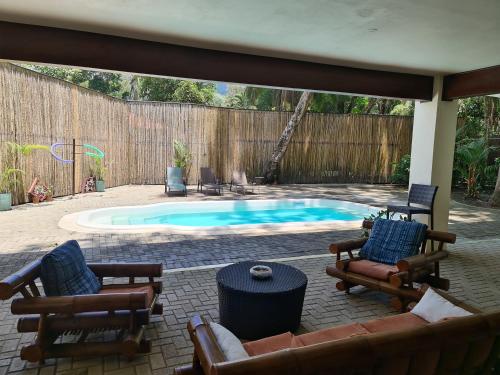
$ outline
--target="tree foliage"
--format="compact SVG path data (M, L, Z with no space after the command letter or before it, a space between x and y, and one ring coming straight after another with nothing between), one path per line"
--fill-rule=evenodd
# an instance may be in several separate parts
M315 93L308 107L308 112L321 113L348 114L382 114L413 115L413 102L396 100L370 98L359 96L352 96L322 93ZM292 90L276 89L249 86L242 88L237 85L238 89L233 91L226 97L225 106L235 108L265 110L270 111L293 111L297 104L301 95L301 91ZM396 113L392 113L393 109Z
M75 84L109 95L119 98L123 98L125 94L124 89L124 80L121 74L117 73L109 72L95 71L72 68L35 65L28 65L27 67L40 73L48 75L52 77L68 81Z
M167 78L145 77L138 77L138 97L140 100L161 101L166 102L170 101L177 102L201 104L211 104L215 97L215 83L198 82L187 80L180 80Z
M405 184L405 185L409 183L410 168L411 162L411 156L408 154L403 156L397 163L393 163L393 168L394 166L393 172L391 176L391 182L395 184Z
M493 173L496 178L496 167L488 165L488 157L493 148L486 143L484 139L476 139L476 140L464 142L458 145L455 154L455 168L458 172L460 177L466 185L466 191L465 196L469 198L477 198L479 195L480 186L485 185L489 178L490 180Z

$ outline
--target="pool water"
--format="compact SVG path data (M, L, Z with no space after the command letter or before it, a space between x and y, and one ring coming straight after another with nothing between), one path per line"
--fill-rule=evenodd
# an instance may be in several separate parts
M300 223L311 225L315 222L351 222L362 219L371 213L375 213L376 209L366 205L344 201L325 199L276 199L272 200L239 200L166 202L144 206L114 207L85 211L79 214L77 224L82 226L102 229L173 228L197 230L195 228L237 227L262 225Z
M229 212L222 211L216 212L201 212L194 215L191 213L168 213L152 216L148 215L120 216L122 215L112 217L112 223L115 225L144 225L165 224L185 226L217 226L278 223L297 222L308 222L338 220L349 221L362 219L363 217L351 212L330 208L302 207L297 208L277 209L245 210Z

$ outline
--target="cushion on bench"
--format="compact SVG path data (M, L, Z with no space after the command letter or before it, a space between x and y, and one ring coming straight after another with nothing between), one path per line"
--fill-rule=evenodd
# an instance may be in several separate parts
M347 271L351 272L380 280L388 280L390 276L398 272L398 268L396 266L375 262L368 260L349 261Z
M40 277L46 296L65 296L93 294L99 292L101 286L97 278L87 265L79 245L77 241L71 240L57 247L42 258L41 265Z
M254 356L268 353L284 349L290 348L294 336L290 331L285 333L245 343L243 345L246 351L250 356Z
M361 323L364 328L371 333L392 331L395 330L402 330L428 324L427 321L412 313L405 313L396 315L368 321L368 322Z
M426 235L427 225L416 222L410 222L399 220L388 220L379 218L375 220L371 231L370 236L359 252L360 256L371 261L394 265L400 260L412 256L417 255Z
M294 337L292 341L292 348L312 345L321 343L326 342L338 340L360 335L369 334L370 332L366 329L359 323L353 323L325 329L313 332L300 335Z

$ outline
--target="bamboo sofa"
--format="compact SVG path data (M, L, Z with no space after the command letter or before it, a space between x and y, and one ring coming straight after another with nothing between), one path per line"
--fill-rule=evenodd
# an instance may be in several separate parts
M466 317L446 319L432 324L409 312L362 323L354 323L295 336L291 332L243 344L250 357L228 361L209 323L201 317L193 317L188 324L188 330L194 346L193 363L174 369L174 375L253 375L257 374L290 375L310 375L323 374L334 375L367 374L401 375L414 374L431 375L436 374L495 374L494 370L500 350L500 311L483 313L444 294L439 292L445 298L473 314Z
M449 253L444 248L444 244L453 244L456 240L456 235L451 233L437 231L428 229L418 255L399 260L396 265L378 264L364 260L360 257L353 254L353 251L360 249L366 242L368 238L362 238L332 243L329 248L330 252L336 255L336 264L327 266L326 273L331 276L342 280L336 283L337 289L349 293L352 287L360 285L394 295L391 304L396 308L404 311L409 302L417 300L421 297L421 293L415 283L423 283L442 290L448 290L450 285L449 280L441 277L440 272L439 262L448 257ZM429 240L438 242L437 250L426 252L427 244ZM363 221L363 228L370 230L373 225L373 221ZM347 259L342 259L345 254L349 255Z
M101 286L99 294L49 297L41 295L36 283L41 271L41 259L29 264L0 282L0 299L7 300L20 294L20 298L16 298L12 301L11 310L14 315L29 315L19 319L17 325L18 332L37 332L35 341L21 349L21 359L33 362L42 362L48 358L71 357L85 357L115 354L122 354L130 359L137 353L145 353L151 351L151 343L144 338L144 326L149 323L151 314L162 314L163 310L162 304L158 303L158 296L162 289L162 283L153 279L162 276L162 264L86 264L97 277ZM112 341L86 341L90 334L107 330L118 330L117 338ZM127 282L119 284L103 285L103 278L126 278ZM78 335L74 342L55 343L61 335ZM147 278L146 282L136 282L136 278Z

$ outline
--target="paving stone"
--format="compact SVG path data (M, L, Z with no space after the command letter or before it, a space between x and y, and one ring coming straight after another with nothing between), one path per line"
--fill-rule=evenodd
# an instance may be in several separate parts
M221 264L250 259L292 258L287 263L304 271L309 279L299 333L305 332L354 321L363 321L396 313L389 305L389 296L357 286L349 296L334 289L337 280L325 274L326 265L335 262L328 252L328 246L332 241L359 237L360 230L333 227L330 231L295 233L261 233L254 235L232 234L225 236L199 236L165 232L137 234L83 233L67 232L56 225L62 215L87 209L130 204L130 196L134 197L135 205L165 201L161 186L127 186L111 189L99 196L78 196L74 199L57 199L51 203L39 206L21 206L0 215L0 278L7 275L68 239L78 239L87 259L93 262L162 262L168 271L162 278L164 289L159 299L165 305L163 316L153 318L145 333L152 342L152 354L138 356L131 362L119 356L87 359L62 359L47 361L47 365L27 364L19 359L19 349L33 340L34 334L19 334L16 329L16 318L10 312L10 301L0 302L0 373L79 374L93 375L110 374L171 374L174 367L191 362L192 346L185 326L190 317L199 314L214 322L219 320L217 292L215 275L219 268L179 271L180 268ZM450 231L457 233L457 244L450 246L450 257L442 263L442 275L451 279L451 293L460 299L486 310L500 308L500 211L476 208L453 202L450 219ZM246 198L257 199L288 197L301 198L310 197L344 199L383 207L390 201L403 201L406 193L401 189L384 186L354 185L298 185L265 188L262 194ZM216 200L221 198L190 194L189 199ZM303 259L297 258L311 255L325 255L326 257ZM242 199L236 195L227 194L221 199ZM175 202L187 198L167 198ZM109 279L113 284L120 279Z

